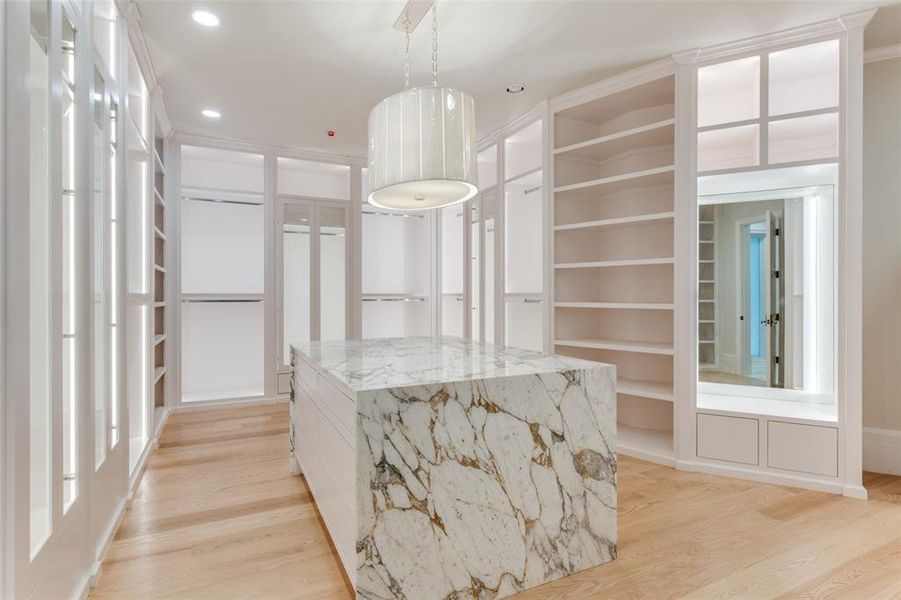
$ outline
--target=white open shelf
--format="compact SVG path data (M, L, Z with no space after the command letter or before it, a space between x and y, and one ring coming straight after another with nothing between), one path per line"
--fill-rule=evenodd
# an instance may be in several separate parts
M650 354L673 355L674 352L672 344L639 342L608 339L556 339L554 343L558 346L566 346L580 348L585 348Z
M674 463L673 442L673 431L656 430L617 424L617 451L622 454L659 463L670 464Z
M662 257L660 258L634 259L625 259L602 261L596 261L572 263L561 263L555 264L555 269L578 269L601 268L612 268L617 267L640 266L674 264L674 257Z
M630 302L555 302L553 307L561 308L609 309L634 310L673 310L674 306L672 303L652 303Z
M602 192L610 194L625 190L637 183L647 186L666 184L673 184L674 166L670 164L632 172L628 172L608 177L603 177L566 185L562 185L554 188L555 193L572 192L581 192L585 193L596 192Z
M569 158L576 158L596 162L604 161L631 150L641 148L668 145L673 143L675 121L672 117L663 120L607 135L601 136L560 148L554 150L554 155Z
M638 380L618 377L617 382L617 393L648 398L669 402L673 402L674 398L673 387L672 383L668 383Z
M657 221L673 221L675 212L670 211L668 212L654 213L607 219L603 219L565 224L555 226L555 231L563 231L589 229L611 228L621 226Z

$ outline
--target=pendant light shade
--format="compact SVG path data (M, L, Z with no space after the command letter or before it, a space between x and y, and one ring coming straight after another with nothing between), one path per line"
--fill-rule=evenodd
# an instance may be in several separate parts
M370 113L368 124L369 146L368 150L369 204L383 208L409 210L433 209L469 200L478 192L476 139L473 98L468 94L451 88L432 86L408 89L384 99Z

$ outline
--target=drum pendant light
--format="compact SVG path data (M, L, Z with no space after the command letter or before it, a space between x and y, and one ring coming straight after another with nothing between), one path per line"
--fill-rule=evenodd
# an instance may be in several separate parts
M443 207L468 200L478 192L476 139L473 97L453 88L437 86L437 7L432 3L432 86L409 88L409 23L405 22L405 51L404 90L381 101L370 113L368 124L368 172L370 188L369 203L382 208L408 210L421 210Z

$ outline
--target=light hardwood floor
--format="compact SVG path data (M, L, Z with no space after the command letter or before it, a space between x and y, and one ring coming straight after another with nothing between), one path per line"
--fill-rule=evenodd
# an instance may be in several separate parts
M866 502L819 493L678 471L621 456L619 475L619 559L611 563L520 594L517 600L686 597L695 598L901 598L901 478L867 474L864 480L873 498ZM102 578L90 598L267 599L351 599L352 594L302 478L288 473L286 404L177 413L171 417L103 566Z

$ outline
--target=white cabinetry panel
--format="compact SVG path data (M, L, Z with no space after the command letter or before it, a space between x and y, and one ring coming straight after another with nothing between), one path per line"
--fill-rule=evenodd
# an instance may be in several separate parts
M733 417L698 413L697 418L697 455L700 457L752 465L758 465L758 431L759 423L757 419L740 417Z
M775 421L768 421L768 467L834 477L838 475L838 430L834 428Z

